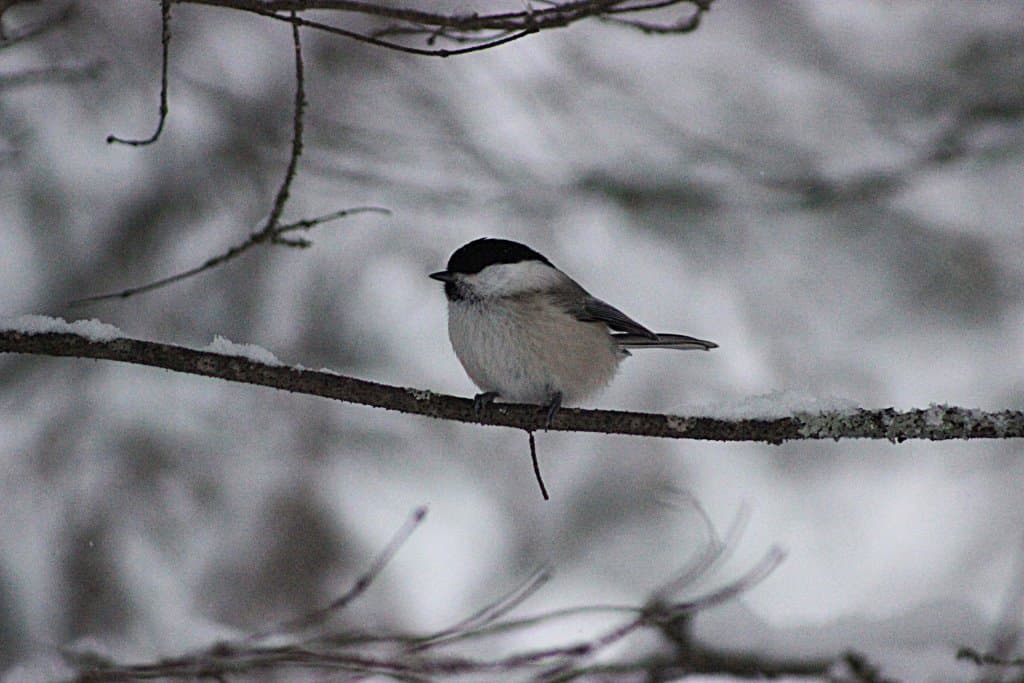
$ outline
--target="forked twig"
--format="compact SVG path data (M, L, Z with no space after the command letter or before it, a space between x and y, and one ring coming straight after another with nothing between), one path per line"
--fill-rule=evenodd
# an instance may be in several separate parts
M536 680L567 679L586 673L590 658L644 628L662 629L669 622L736 596L765 578L782 561L783 553L775 547L751 570L721 588L686 601L666 600L668 587L678 587L678 579L672 579L641 606L596 605L549 611L527 618L501 621L507 614L537 592L552 577L549 568L538 569L520 585L453 626L428 635L337 633L263 644L270 636L287 636L325 623L327 619L365 593L424 518L426 507L417 508L351 589L324 608L276 625L238 641L220 642L199 652L137 664L122 664L97 653L72 649L64 653L67 662L79 669L78 681L102 681L205 677L223 681L229 676L269 670L281 673L286 667L323 671L340 671L394 675L407 680L423 680L460 674L494 675L500 673L532 674ZM623 622L588 640L531 649L490 659L452 655L444 647L503 633L526 634L530 629L562 619L599 613L629 617ZM644 663L639 660L631 671L642 672ZM796 671L807 667L799 662L792 665Z
M444 58L495 47L544 30L562 28L589 18L612 20L618 15L634 15L684 4L696 7L695 12L674 23L651 24L620 18L619 23L650 33L685 33L695 29L702 14L710 9L712 0L566 0L559 2L544 2L541 8L526 2L522 10L486 12L437 12L408 8L392 4L351 0L323 0L313 3L300 3L283 0L179 0L185 2L230 8L284 21L297 21L305 26L375 46L411 54ZM302 18L289 18L285 13L299 8L335 11L338 15L354 13L391 22L384 27L361 32ZM382 39L382 36L412 36L421 35L426 45L431 46L439 39L460 43L475 43L467 47L452 49L426 49Z
M161 288L199 274L232 260L256 245L268 241L262 229L252 234L243 242L191 269L141 285L109 293L76 299L68 303L72 307L111 299L124 298ZM390 210L382 207L367 206L341 210L310 219L305 219L277 227L276 234L280 234L300 230L307 230L316 226L361 213L378 213L390 216ZM308 240L293 240L289 246L300 247L310 246Z
M379 207L360 207L338 211L318 217L281 225L280 220L291 193L291 188L297 173L299 159L303 151L304 113L307 103L305 88L304 63L299 29L301 25L293 10L291 28L294 50L296 88L294 97L293 130L289 160L282 180L278 188L270 211L260 228L239 244L191 269L141 285L109 293L74 300L68 305L73 306L120 298L125 298L164 287L197 275L236 258L256 245L265 243L300 248L311 246L309 240L302 238L283 237L286 233L309 229L318 225L358 213L373 212L390 214L389 210Z

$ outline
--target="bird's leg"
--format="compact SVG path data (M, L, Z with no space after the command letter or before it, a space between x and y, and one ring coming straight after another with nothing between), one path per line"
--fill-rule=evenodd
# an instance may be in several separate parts
M488 392L483 392L475 395L473 401L473 411L475 417L479 417L483 411L484 408L492 403L499 395L499 393L494 391L490 391Z
M561 406L562 400L562 393L557 391L550 394L550 402L542 408L546 411L546 417L544 425L545 430L551 429L550 427L556 414Z

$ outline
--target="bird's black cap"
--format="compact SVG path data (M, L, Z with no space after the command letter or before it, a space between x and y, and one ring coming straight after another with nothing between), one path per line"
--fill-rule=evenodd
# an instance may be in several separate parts
M478 273L490 265L512 263L534 260L551 265L547 258L523 244L509 240L493 238L480 238L464 245L455 251L449 259L446 272L450 274L473 274Z

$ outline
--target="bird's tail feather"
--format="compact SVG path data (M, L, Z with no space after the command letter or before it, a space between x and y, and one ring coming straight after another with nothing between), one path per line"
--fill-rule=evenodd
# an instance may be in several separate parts
M618 333L612 335L619 347L640 349L645 348L666 348L680 350L709 350L719 347L716 343L689 336L676 334L666 334L658 333L655 340L638 334L626 333Z

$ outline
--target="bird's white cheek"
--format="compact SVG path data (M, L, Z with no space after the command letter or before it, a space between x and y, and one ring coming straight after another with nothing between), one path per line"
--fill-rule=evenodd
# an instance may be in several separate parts
M465 276L465 280L481 298L515 295L526 292L543 291L563 284L567 278L559 271L539 261L526 261L512 264L497 264L489 266L477 274Z

